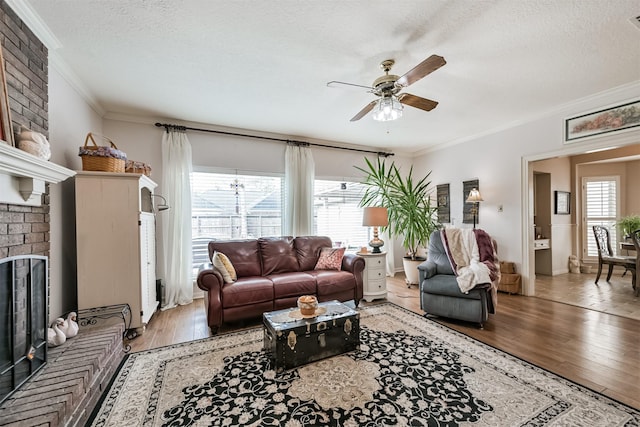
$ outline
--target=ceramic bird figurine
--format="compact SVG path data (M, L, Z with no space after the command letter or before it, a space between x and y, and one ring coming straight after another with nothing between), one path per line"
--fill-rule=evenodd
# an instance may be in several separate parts
M78 332L79 328L77 321L77 314L74 312L70 312L67 317L63 324L59 329L64 333L67 339L76 336Z
M58 346L62 344L66 341L66 337L64 333L60 330L60 326L62 326L65 320L61 318L57 318L55 322L53 323L51 328L48 328L48 337L47 342L50 347Z

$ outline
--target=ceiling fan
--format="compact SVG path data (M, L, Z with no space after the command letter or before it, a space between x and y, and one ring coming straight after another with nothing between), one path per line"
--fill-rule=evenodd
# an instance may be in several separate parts
M336 81L327 82L327 86L332 87L336 85L347 85L365 88L380 98L368 104L349 121L357 121L375 109L373 119L381 121L394 120L402 116L403 104L427 111L434 109L438 104L438 102L407 93L399 93L400 91L431 73L446 64L445 58L437 55L432 55L400 77L389 73L395 62L393 59L384 60L380 65L385 74L374 81L372 86L368 86Z

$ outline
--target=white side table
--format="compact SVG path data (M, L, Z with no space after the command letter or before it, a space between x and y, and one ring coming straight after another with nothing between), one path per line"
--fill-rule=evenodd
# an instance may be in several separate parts
M365 268L363 272L363 299L368 302L378 299L386 298L387 293L386 282L386 252L376 253L359 253L357 254L365 259Z

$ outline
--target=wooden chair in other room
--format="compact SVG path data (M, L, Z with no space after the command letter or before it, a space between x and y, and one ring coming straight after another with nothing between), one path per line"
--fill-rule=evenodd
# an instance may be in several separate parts
M640 286L637 286L637 272L640 267L640 228L631 233L631 239L634 245L636 253L635 268L632 272L633 274L633 284L635 291L635 295L636 297L640 296Z
M594 224L593 229L598 251L598 270L595 281L595 284L597 284L601 274L603 265L608 265L608 269L606 281L609 282L615 265L621 266L632 272L632 286L636 291L636 296L638 292L636 288L636 271L638 252L636 252L636 256L618 256L612 251L609 231L606 227L595 225Z

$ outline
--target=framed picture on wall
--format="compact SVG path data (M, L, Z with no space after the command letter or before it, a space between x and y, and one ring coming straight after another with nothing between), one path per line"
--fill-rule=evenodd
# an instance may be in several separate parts
M571 192L560 191L554 191L554 214L565 215L571 214L570 213Z
M640 126L640 100L634 100L623 104L611 106L587 113L566 119L564 132L565 140L565 144L572 143L587 138L598 136L604 134L614 133L631 130Z
M443 223L450 223L450 214L449 191L449 184L442 184L437 186L437 210L438 222Z
M463 224L474 224L474 203L467 203L466 201L472 189L475 188L479 190L479 179L474 179L476 180L463 181ZM476 212L476 221L478 221L478 212Z

